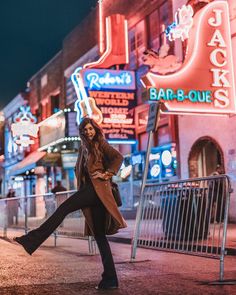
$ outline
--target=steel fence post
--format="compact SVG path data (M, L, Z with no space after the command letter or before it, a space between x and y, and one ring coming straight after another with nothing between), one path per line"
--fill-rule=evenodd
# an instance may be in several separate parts
M52 195L54 204L55 211L57 208L57 193L56 193ZM57 245L57 228L54 232L54 247L58 246Z
M25 234L29 233L28 232L28 218L27 213L28 209L27 211L28 203L28 199L26 194L24 197L24 207L25 219L25 223L24 221L25 225L24 224L25 228Z
M148 166L150 151L150 149L152 141L153 132L151 130L148 137L147 153L146 156L145 167L142 182L141 186L140 201L137 212L135 226L134 232L134 236L132 240L131 251L131 260L134 260L136 256L136 254L138 239L140 232L140 228L141 218L144 201L144 192L147 176L148 170Z
M88 240L89 254L92 255L96 254L96 243L93 237L91 235L90 237L89 235Z
M140 228L141 218L144 201L144 191L146 183L147 176L149 164L149 158L150 152L153 136L153 132L157 130L160 117L160 114L162 103L158 102L159 103L151 104L149 110L149 115L147 127L147 132L149 132L146 155L145 166L142 182L141 187L140 202L138 208L135 225L134 234L132 241L131 250L131 261L135 259L136 255L137 245L140 232Z
M6 238L7 238L7 234L8 222L8 209L7 202L9 201L5 200L5 211L6 213L4 215L4 224L3 237Z
M228 216L230 197L230 195L232 192L231 184L229 179L226 175L225 178L226 184L225 188L226 196L226 203L224 215L223 235L222 242L220 260L220 276L219 280L222 281L223 281L224 277L224 257L226 253L225 249L227 233Z

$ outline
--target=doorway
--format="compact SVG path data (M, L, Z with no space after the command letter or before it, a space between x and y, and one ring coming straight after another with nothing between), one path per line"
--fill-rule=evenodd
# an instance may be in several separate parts
M211 175L216 169L217 166L220 166L224 173L224 161L223 154L222 150L217 142L213 139L209 137L204 137L199 139L193 144L193 145L190 152L188 161L189 167L189 175L191 178L196 177L203 177Z

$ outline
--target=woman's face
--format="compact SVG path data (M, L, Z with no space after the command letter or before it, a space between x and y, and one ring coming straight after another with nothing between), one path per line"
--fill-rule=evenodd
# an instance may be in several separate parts
M85 125L84 129L84 133L88 140L89 139L91 141L92 141L96 133L96 132L93 126L89 123L86 125Z

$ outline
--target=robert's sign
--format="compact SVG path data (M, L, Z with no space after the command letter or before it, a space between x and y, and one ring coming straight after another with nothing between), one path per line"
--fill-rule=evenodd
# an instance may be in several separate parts
M192 28L189 33L188 45L186 57L182 67L178 72L164 76L149 72L142 80L149 89L149 99L152 101L163 101L169 112L176 113L201 113L228 114L236 112L236 105L234 76L230 28L228 6L227 2L223 1L214 1L203 8L194 15Z
M91 69L81 70L81 74L84 82L84 86L92 90L114 89L119 90L135 90L135 77L134 72L130 71L125 71L121 70L119 71L115 70Z
M114 143L136 143L135 133L134 110L137 104L135 92L135 76L133 71L123 71L95 69L83 69L79 68L72 74L71 78L77 94L78 98L75 104L75 108L77 112L77 123L86 115L93 118L100 124L103 129L106 138Z

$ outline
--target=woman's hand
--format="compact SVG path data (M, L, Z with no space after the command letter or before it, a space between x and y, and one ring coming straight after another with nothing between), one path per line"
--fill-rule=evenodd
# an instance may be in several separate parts
M91 176L92 176L92 178L96 179L98 178L104 180L109 180L112 176L112 174L108 172L103 173L98 171L94 172Z

